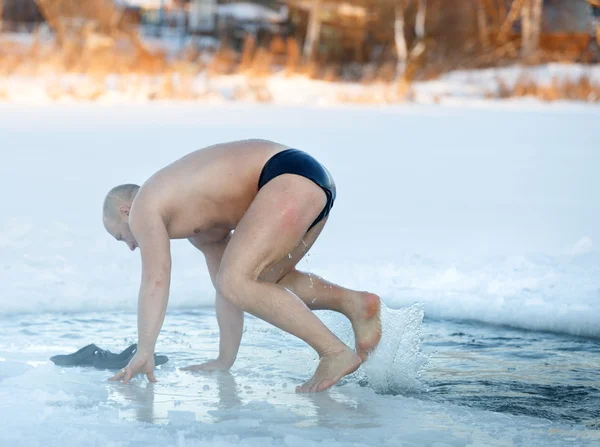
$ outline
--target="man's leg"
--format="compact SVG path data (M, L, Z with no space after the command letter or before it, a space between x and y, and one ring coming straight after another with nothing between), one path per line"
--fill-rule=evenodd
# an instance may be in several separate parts
M368 355L377 345L381 338L380 307L380 300L378 296L372 293L356 291L344 288L329 282L318 276L310 273L305 273L297 270L293 270L281 279L278 283L292 291L312 310L331 310L339 312L346 316L351 321L355 337L356 353L365 361Z
M298 296L281 285L260 279L261 273L281 260L300 244L308 228L324 207L326 200L325 193L311 181L300 176L284 174L270 181L260 191L237 227L223 255L217 279L217 286L221 294L240 308L303 340L317 351L321 360L313 377L297 391L322 391L337 383L342 377L355 371L360 366L360 358L336 337L306 305Z
M296 269L298 263L310 249L320 234L326 223L327 218L314 227L305 235L300 243L286 256L276 264L262 273L260 278L266 281L275 282L290 290L295 294L312 310L332 310L343 314L351 321L355 336L355 344L357 352L363 361L366 360L368 353L376 347L381 337L380 310L380 300L378 296L372 293L356 291L339 286L311 273L302 272Z

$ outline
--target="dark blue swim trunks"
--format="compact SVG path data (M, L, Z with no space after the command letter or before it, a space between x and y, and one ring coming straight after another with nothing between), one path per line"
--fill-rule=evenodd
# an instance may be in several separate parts
M323 189L327 197L327 201L323 210L309 228L311 229L328 215L334 203L336 196L336 190L335 185L330 174L320 163L307 153L296 149L288 149L274 155L264 166L259 179L258 189L262 188L264 185L277 176L284 174L294 174L302 176L312 181Z

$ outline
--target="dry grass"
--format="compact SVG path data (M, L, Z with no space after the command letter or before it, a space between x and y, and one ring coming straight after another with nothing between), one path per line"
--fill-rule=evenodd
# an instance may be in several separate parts
M55 73L80 73L98 75L106 75L114 73L160 73L165 71L169 65L164 54L160 52L151 52L147 50L136 35L120 34L109 36L96 32L93 28L84 26L75 32L71 39L65 40L62 45L56 45L56 41L42 42L39 33L34 33L33 43L29 46L8 41L0 41L0 74L6 75L15 74L25 74L36 75L43 71L51 71Z
M393 83L374 83L363 89L357 92L342 91L337 93L335 97L337 101L341 103L364 104L394 104L408 102L414 100L414 93L409 83L403 79Z
M76 99L94 101L111 90L125 95L156 100L166 99L195 100L217 94L208 87L195 85L196 76L202 71L210 83L211 76L241 74L245 76L244 84L234 89L232 99L268 102L274 100L267 84L267 78L276 71L288 76L296 74L327 82L355 82L364 88L356 90L347 89L337 95L338 101L369 104L410 101L415 97L410 84L412 78L430 78L443 73L446 68L431 62L423 56L407 68L408 75L400 81L396 81L396 63L385 59L379 64L348 64L344 66L323 60L303 61L298 43L293 39L273 38L266 47L260 47L252 36L247 36L241 54L224 45L213 55L208 63L200 62L202 54L191 46L175 60L168 60L164 53L147 49L137 34L114 29L108 34L89 24L73 31L59 46L55 41L44 41L39 32L34 35L33 43L29 46L0 40L0 77L23 76L42 77L51 74L53 80L46 83L46 92L50 98L72 97ZM498 81L498 90L487 95L496 98L505 98L529 96L546 101L565 99L600 103L600 85L585 77L575 81L555 79L548 85L539 84L523 75L514 86ZM510 58L516 50L512 42L483 56L478 62L486 64L497 58ZM76 82L64 82L63 75L82 74ZM0 100L8 98L8 92L0 90ZM119 75L110 86L106 79Z
M286 52L287 56L286 59L285 72L288 76L296 73L300 70L302 63L302 59L300 50L299 46L297 42L293 37L287 40L286 48Z
M256 48L256 39L252 34L248 34L245 39L242 51L241 58L240 62L238 66L238 70L243 71L247 70L251 67L253 59L255 54Z
M514 85L510 86L500 79L497 81L498 85L497 93L490 93L486 96L493 98L533 97L543 101L567 100L589 102L600 102L600 83L593 83L588 76L583 76L577 80L561 79L554 76L550 84L540 84L526 75L521 75Z
M258 102L271 102L273 99L272 95L267 86L265 80L252 78L248 78L245 85L236 88L231 99L238 100L242 100Z
M207 72L208 76L216 75L231 74L236 71L238 57L236 52L231 49L227 48L222 48L214 55L209 64L207 68Z
M264 48L259 48L256 52L253 59L249 74L251 77L258 78L266 77L272 74L273 60L273 54Z

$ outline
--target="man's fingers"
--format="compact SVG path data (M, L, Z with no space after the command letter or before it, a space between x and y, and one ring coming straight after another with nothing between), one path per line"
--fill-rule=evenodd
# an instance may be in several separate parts
M133 375L132 372L132 370L128 368L125 369L125 370L123 383L125 384L129 382Z
M121 370L109 379L111 381L116 381L121 380L121 379L124 375L125 374L125 370L123 369Z
M133 368L127 367L122 369L116 374L108 380L115 381L119 381L122 379L124 384L127 384L137 373L136 371L135 374ZM157 383L157 381L152 370L151 372L146 374L149 381L153 383Z

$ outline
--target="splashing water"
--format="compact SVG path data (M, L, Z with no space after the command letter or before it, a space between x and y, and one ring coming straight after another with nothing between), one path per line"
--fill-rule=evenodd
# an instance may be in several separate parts
M424 308L422 304L415 304L410 307L401 309L391 309L385 306L382 301L381 310L382 337L377 347L369 356L367 360L359 370L346 379L357 382L372 389L377 393L393 395L402 394L409 394L424 390L425 386L420 379L422 373L428 363L428 358L421 350L423 335L422 327L424 315ZM338 314L326 312L324 319L326 323L339 338L350 347L355 347L354 334L350 324L345 318Z
M424 307L420 304L416 304L408 308L396 310L388 308L382 305L381 315L382 323L382 338L377 348L372 352L364 366L360 370L363 376L361 381L380 394L400 394L412 391L422 390L424 387L420 380L421 374L427 363L428 358L421 351L421 345L423 338L422 326L424 315Z

